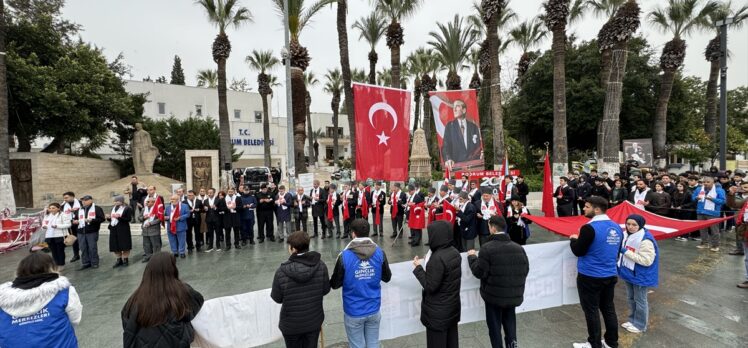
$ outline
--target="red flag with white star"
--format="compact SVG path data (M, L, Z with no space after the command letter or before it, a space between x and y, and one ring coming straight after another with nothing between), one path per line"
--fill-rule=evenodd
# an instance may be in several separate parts
M407 180L408 172L408 160L410 145L409 123L410 117L410 91L353 83L356 136L356 177L361 178L371 178L375 180L402 181Z

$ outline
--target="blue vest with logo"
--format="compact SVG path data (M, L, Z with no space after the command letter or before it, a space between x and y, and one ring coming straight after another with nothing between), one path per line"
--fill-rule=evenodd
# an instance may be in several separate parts
M650 240L654 247L656 256L653 263L649 266L644 266L636 263L633 271L623 266L619 267L619 276L626 281L636 285L650 287L658 287L659 271L659 251L657 243L649 231L645 230L645 234L642 240Z
M345 314L354 317L362 317L374 314L379 311L381 303L381 288L382 266L384 260L383 251L378 247L369 260L361 260L352 250L344 250L342 253L342 259L344 270L343 288L342 292L343 300L343 307Z
M593 220L588 223L595 230L595 237L586 254L578 258L578 272L586 276L597 278L604 278L617 276L617 257L619 252L622 239L622 231L618 224L608 219L602 219L598 220Z
M46 306L35 314L25 317L14 317L0 309L0 347L44 347L67 348L77 348L78 344L73 327L65 311L68 301L68 288L58 292Z

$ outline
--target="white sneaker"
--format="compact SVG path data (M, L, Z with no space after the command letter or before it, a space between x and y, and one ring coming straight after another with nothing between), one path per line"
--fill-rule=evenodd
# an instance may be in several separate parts
M701 249L705 249L709 248L709 246L704 244L699 244L701 245L697 245L696 248Z
M710 248L710 251L713 252L719 252L719 247L714 247Z
M592 348L592 346L589 342L586 342L582 343L573 343L573 348Z
M624 322L626 323L621 324L622 327L628 329L628 328L633 326L634 325L629 322Z
M629 327L624 328L631 333L635 333L637 334L643 332L634 326L632 325Z
M608 345L607 344L604 339L602 341L601 339L602 345L602 347L605 348L613 348Z

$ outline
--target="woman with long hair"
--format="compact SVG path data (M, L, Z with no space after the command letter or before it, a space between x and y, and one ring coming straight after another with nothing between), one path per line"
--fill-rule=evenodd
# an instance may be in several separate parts
M65 250L64 237L69 234L69 228L72 227L70 214L61 213L61 206L57 203L50 203L47 209L47 212L42 223L42 228L45 232L45 240L52 254L52 256L57 267L57 271L60 272L64 269L65 261Z
M204 299L201 294L180 280L175 258L172 254L165 252L154 253L146 266L141 283L125 304L121 313L123 329L123 347L127 348L144 347L180 347L189 348L190 344L194 338L194 331L191 322L202 307Z
M44 253L32 253L20 261L16 271L16 278L12 281L0 285L0 347L38 347L77 348L78 344L73 327L81 321L82 307L78 294L67 278L58 274L52 257Z
M626 200L628 195L628 191L625 187L621 179L614 180L614 186L611 192L610 201L610 206L612 207L617 205L621 203Z

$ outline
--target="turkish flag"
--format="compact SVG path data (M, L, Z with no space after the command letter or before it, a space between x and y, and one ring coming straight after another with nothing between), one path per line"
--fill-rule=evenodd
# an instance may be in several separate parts
M424 207L425 203L421 202L416 204L412 206L409 216L408 223L409 228L414 229L422 229L426 227L426 212Z
M438 220L442 220L447 221L453 224L454 224L456 216L456 211L453 205L445 200L445 201L442 202L442 213L438 214L435 215L435 219Z
M410 91L353 83L356 138L356 177L361 178L371 178L375 180L405 181L408 177L408 160L410 144L409 124L410 116Z
M542 211L545 217L555 217L555 213L553 199L554 190L551 171L549 161L549 153L547 150L546 153L544 163L543 185L542 200Z

